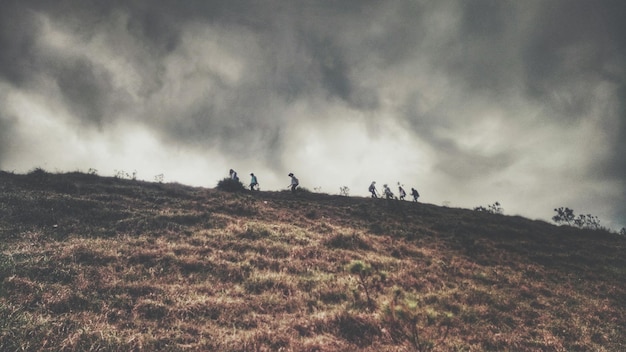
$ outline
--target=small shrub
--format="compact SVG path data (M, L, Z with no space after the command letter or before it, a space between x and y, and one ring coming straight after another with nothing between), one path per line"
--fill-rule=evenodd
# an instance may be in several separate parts
M577 216L575 215L573 210L569 208L565 207L561 207L553 210L558 214L552 217L552 219L555 223L560 224L566 224L569 226L573 225L582 229L603 230L607 230L600 225L600 221L598 217L591 214L581 214Z
M600 221L597 216L592 215L590 214L584 215L580 214L574 221L574 224L580 228L591 229L596 229L596 230L601 228L600 223Z
M503 210L500 203L497 200L495 203L486 207L480 206L474 208L475 211L486 212L492 214L503 214Z
M372 247L357 233L350 235L339 233L334 235L328 239L324 242L327 247L341 249L348 249L355 250L359 249L368 250Z
M348 266L348 271L352 274L356 274L359 282L364 291L366 295L368 307L372 307L374 304L371 298L370 293L370 282L369 278L373 275L373 271L372 266L360 260L353 260Z
M120 179L126 179L133 180L133 181L137 179L137 172L136 170L131 174L123 170L114 170L114 177Z
M48 172L43 169L44 168L37 167L32 170L28 172L29 177L30 176L37 177L44 177L49 174L48 173Z
M48 183L49 179L51 178L51 174L39 167L36 168L28 172L27 176L29 181L32 185L38 186L42 186Z
M217 189L220 190L230 192L240 192L245 191L245 187L244 186L240 181L229 178L225 178L221 180L220 180L217 185Z
M431 308L427 307L422 308L418 299L412 295L407 294L400 288L396 288L394 292L394 296L391 302L383 308L381 314L383 323L388 329L393 339L397 341L408 341L414 350L422 352L434 350L437 344L442 342L447 338L453 317L452 313L441 313Z
M564 224L571 225L575 219L575 216L572 209L565 207L560 207L553 210L558 213L554 217L553 215L552 219L555 223L560 224Z
M349 196L350 189L346 186L342 186L341 188L340 186L340 195L343 196Z

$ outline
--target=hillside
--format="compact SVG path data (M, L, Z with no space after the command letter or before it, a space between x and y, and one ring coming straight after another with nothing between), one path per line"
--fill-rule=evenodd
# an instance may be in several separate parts
M562 227L522 218L408 202L307 193L272 192L232 193L177 184L159 184L78 173L50 174L40 170L24 175L0 172L0 351L514 351L625 351L626 343L626 239L613 234Z

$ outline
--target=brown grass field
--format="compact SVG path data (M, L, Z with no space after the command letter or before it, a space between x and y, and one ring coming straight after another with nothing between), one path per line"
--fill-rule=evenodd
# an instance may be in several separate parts
M400 201L338 196L305 192L229 192L170 183L163 184L77 173L52 174L39 169L24 176L0 171L0 351L622 351L626 351L626 237L603 231L582 230L518 217Z

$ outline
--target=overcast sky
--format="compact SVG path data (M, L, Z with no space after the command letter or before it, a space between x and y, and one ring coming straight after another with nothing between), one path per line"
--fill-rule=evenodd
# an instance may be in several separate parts
M294 172L304 187L337 195L341 186L349 186L351 196L366 196L369 182L418 188L422 202L468 208L500 202L506 214L550 221L555 207L568 206L578 214L591 213L615 231L626 224L626 0L397 0L242 1L180 0L94 1L4 0L0 2L0 169L24 174L37 167L53 172L96 170L107 177L123 170L149 182L162 173L165 181L213 188L233 167L246 184L254 171L264 191L284 189L289 183L288 172Z

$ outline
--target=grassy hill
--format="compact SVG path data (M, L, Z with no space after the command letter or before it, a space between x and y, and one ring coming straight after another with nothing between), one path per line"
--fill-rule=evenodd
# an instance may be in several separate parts
M40 170L24 175L0 172L0 351L507 351L626 351L626 238L605 232L580 230L517 217L399 201L288 192L233 193L174 184L152 183L78 173L52 174Z

